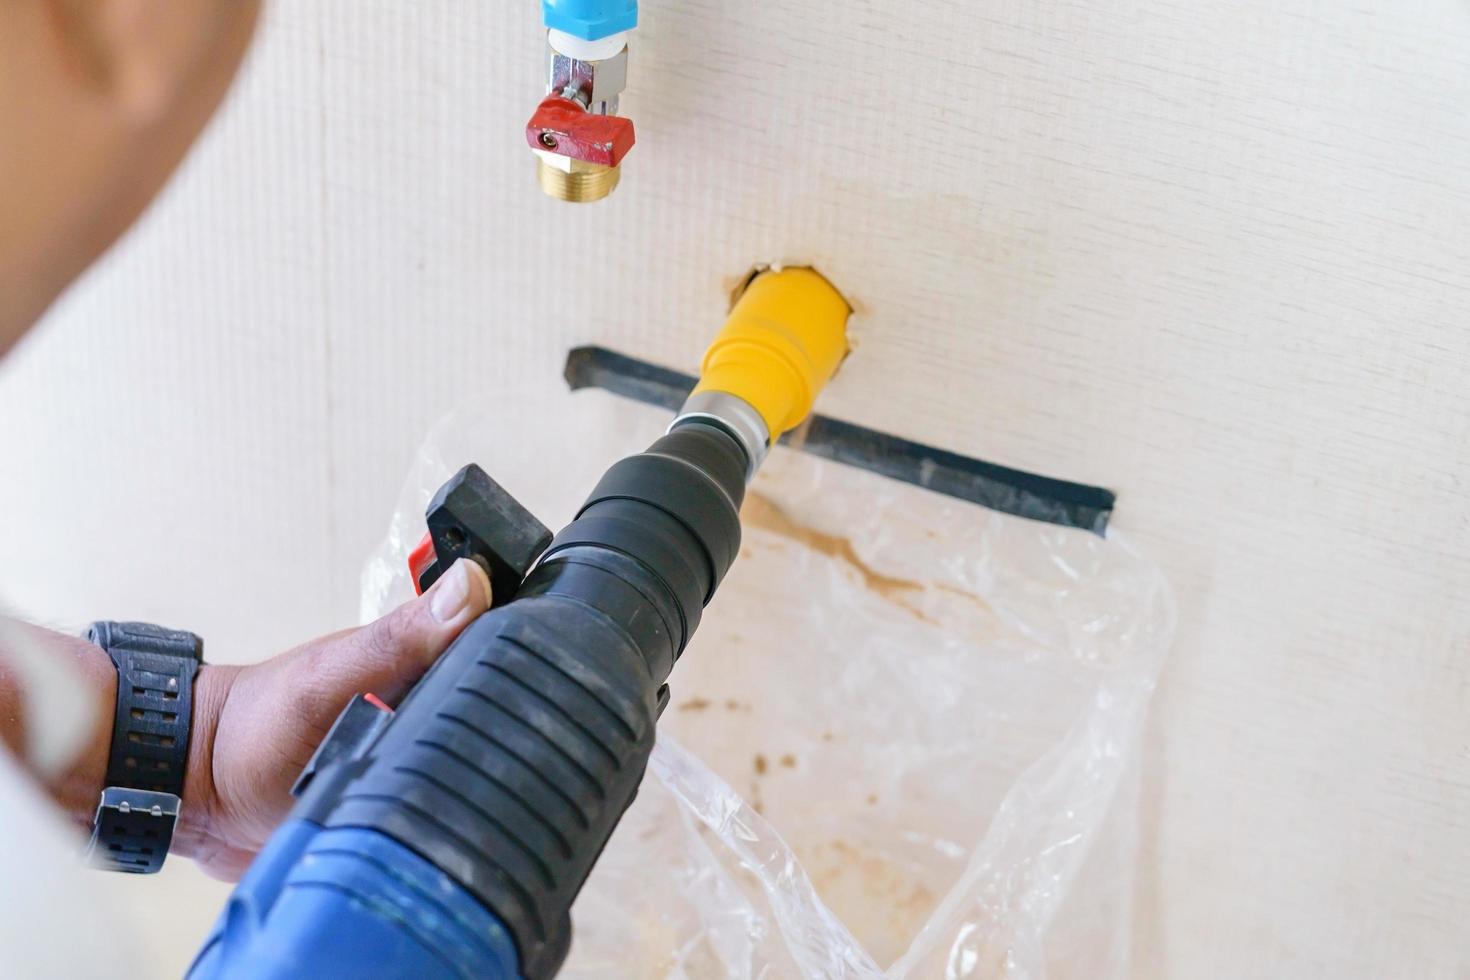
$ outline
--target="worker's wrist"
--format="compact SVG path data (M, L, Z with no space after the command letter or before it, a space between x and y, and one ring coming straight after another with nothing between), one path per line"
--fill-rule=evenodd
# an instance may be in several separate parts
M242 668L237 665L201 665L194 681L190 743L179 816L171 847L171 852L193 857L204 842L213 839L212 830L216 824L220 806L214 769L215 741L221 717L236 679Z
M115 709L117 677L116 669L104 650L82 639L25 624L35 642L51 648L56 657L68 657L77 673L78 686L95 704L94 719L81 749L72 762L63 772L42 779L47 790L77 828L86 833L90 831L105 778L111 743L112 722ZM22 719L21 726L41 723L40 719Z

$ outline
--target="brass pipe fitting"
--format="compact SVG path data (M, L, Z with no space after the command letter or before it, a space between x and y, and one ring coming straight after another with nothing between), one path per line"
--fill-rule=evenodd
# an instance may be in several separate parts
M618 184L620 179L620 166L610 167L571 160L569 169L565 170L538 155L536 163L538 184L548 196L561 201L580 203L592 202L608 197Z

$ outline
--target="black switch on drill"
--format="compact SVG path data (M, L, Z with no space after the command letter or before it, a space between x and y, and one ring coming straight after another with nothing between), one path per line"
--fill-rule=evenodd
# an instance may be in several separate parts
M426 518L434 559L415 569L417 591L426 591L458 558L470 558L484 567L491 581L493 605L498 607L512 599L524 578L553 539L550 530L477 465L471 462L442 485L427 507Z

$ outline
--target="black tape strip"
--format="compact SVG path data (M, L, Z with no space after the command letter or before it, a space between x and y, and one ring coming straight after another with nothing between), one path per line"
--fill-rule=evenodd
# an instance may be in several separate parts
M571 348L568 354L563 374L571 390L598 388L642 402L675 411L679 409L696 382L696 378L595 346Z
M824 416L813 415L803 427L781 439L784 445L1008 514L1104 535L1117 495L1106 489L1047 477L1001 466ZM695 378L599 347L577 347L568 352L564 375L572 390L594 387L673 411L679 408L696 382Z

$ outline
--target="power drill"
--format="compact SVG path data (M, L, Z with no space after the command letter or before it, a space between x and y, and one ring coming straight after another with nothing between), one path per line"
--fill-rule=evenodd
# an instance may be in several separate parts
M470 624L395 710L360 694L346 707L296 784L298 803L241 880L187 975L196 980L259 980L302 977L543 978L555 975L570 949L572 902L639 786L654 744L656 721L670 698L666 681L740 546L739 510L745 490L775 439L800 424L845 354L848 305L833 286L813 269L762 271L749 280L702 364L701 379L663 438L607 470L573 521L554 537L477 467L467 467L447 483L430 505L428 542L410 560L417 584L424 587L456 557L469 556L487 565L497 605Z

